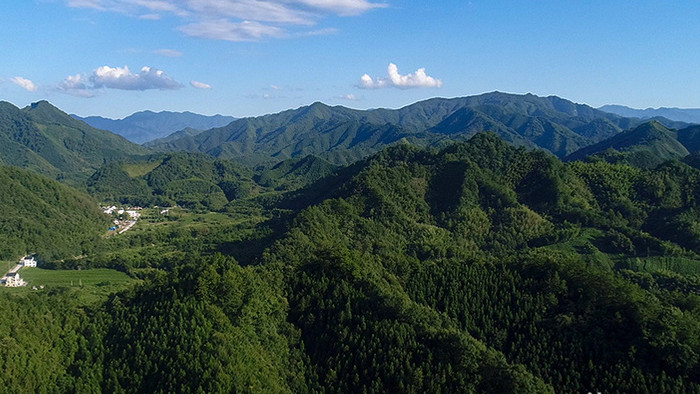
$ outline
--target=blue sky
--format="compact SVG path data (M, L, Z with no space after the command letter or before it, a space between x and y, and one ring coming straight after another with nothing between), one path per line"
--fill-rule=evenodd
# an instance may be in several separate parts
M430 97L457 97L493 91L555 95L588 105L620 104L636 107L700 107L700 1L503 1L315 0L27 0L0 3L0 54L0 98L21 107L44 98L69 113L120 118L141 110L190 111L205 114L252 116L294 108L317 101L356 108L397 108Z

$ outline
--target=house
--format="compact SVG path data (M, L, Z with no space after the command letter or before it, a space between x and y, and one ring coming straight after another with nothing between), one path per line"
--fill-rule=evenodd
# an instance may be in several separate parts
M35 267L37 266L37 262L34 258L34 257L25 256L20 260L20 264L21 264L25 267Z
M138 219L141 215L141 213L135 210L126 210L125 212L133 219Z
M26 282L20 277L18 272L14 272L16 273L9 273L6 275L5 286L10 287L18 287L26 285Z

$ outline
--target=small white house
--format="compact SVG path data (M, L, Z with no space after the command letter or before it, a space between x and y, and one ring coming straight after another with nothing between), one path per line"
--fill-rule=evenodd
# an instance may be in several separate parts
M18 272L14 272L16 273L8 273L6 276L5 286L10 287L18 287L26 285L26 283L20 276Z
M24 267L36 267L37 265L37 261L32 257L25 256L25 257L20 260L20 264L23 264Z

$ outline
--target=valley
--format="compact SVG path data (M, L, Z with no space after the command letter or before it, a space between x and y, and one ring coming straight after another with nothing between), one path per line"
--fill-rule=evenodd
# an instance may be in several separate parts
M34 252L40 265L19 271L28 286L0 289L1 382L12 391L104 392L354 392L695 392L700 390L700 206L700 170L694 126L667 120L645 121L613 115L558 98L495 93L471 97L427 100L398 110L359 111L317 104L264 117L236 119L227 125L141 146L110 136L68 177L55 176L56 166L39 169L34 164L50 162L36 143L17 137L16 128L0 128L32 161L4 155L0 174L0 258L10 262ZM32 107L53 115L48 138L102 135L45 102ZM14 109L10 114L23 123L28 109Z

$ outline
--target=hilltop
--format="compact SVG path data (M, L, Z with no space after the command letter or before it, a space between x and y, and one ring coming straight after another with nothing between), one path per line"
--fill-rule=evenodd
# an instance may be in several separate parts
M568 156L566 160L579 160L594 155L604 158L609 161L623 161L639 167L652 168L670 159L679 159L689 155L689 150L678 139L679 135L684 135L688 133L670 129L655 121L651 121L635 128L618 134L610 138L579 150Z
M96 129L79 120L75 119L46 101L41 101L21 109L7 102L0 102L0 162L6 165L12 165L33 170L50 178L62 180L75 185L82 183L98 168L107 162L148 153L147 149L132 143L121 137L107 131Z

